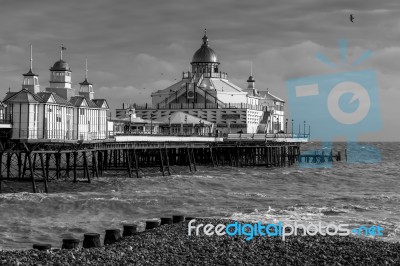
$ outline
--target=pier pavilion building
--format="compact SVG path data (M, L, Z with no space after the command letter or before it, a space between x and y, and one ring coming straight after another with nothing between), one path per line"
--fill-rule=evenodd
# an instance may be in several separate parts
M5 107L3 116L9 118L12 125L11 139L30 140L84 140L103 139L107 138L107 111L109 108L106 99L95 99L94 94L93 85L87 81L87 63L85 79L80 85L80 89L77 96L72 86L72 72L67 62L63 60L62 55L64 47L61 47L60 54L60 58L50 69L50 86L43 90L39 84L39 75L33 73L32 68L32 51L31 54L31 63L29 71L23 75L22 90L15 92L9 91L3 101Z
M201 46L194 54L191 61L191 71L183 72L181 80L164 89L152 93L152 104L141 105L137 104L131 104L123 105L123 109L117 109L117 116L134 108L138 116L143 118L164 121L177 112L182 112L214 124L214 131L225 133L275 133L283 131L285 118L283 100L271 94L268 90L256 89L255 80L252 75L247 79L248 87L243 89L229 81L228 74L221 71L221 66L216 53L210 46L208 37L205 32Z

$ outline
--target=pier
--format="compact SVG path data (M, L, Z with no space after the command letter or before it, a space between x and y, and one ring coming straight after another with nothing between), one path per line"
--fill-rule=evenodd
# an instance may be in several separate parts
M4 191L4 181L18 181L31 183L33 193L41 192L49 193L49 182L60 179L72 180L70 182L92 182L92 179L104 176L124 176L130 178L140 178L144 175L143 170L149 168L163 176L171 175L173 168L185 169L189 172L197 172L197 166L217 167L222 166L241 167L258 166L267 168L288 166L292 165L299 160L300 150L300 145L306 139L298 138L286 138L283 142L281 136L268 136L237 139L235 134L229 138L202 136L173 136L151 135L123 135L104 140L92 141L69 141L55 142L33 140L29 141L9 141L1 144L0 151L0 191Z

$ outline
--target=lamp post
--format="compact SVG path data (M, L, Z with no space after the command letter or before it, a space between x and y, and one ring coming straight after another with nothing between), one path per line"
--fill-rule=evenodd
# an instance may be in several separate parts
M171 117L168 117L169 125L169 135L171 135Z
M185 115L185 124L186 134L187 132L187 115Z
M199 121L199 130L198 135L202 135L202 127L201 118Z
M295 120L291 119L292 124L291 125L292 136L291 136L293 139L293 129L294 121Z
M285 132L287 135L287 131L288 119L286 119L285 124Z
M151 136L153 133L153 121L152 123L153 119L154 115L155 114L151 113Z
M304 132L303 130L304 134L304 138L305 138L305 134L306 136L305 131L306 125L306 121L304 121Z

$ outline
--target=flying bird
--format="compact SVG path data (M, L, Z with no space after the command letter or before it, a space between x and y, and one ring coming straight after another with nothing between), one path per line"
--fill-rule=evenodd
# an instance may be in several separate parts
M350 20L353 24L354 22L354 15L352 14L350 14Z

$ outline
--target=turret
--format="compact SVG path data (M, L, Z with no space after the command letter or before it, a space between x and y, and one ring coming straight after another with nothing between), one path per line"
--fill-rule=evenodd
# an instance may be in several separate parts
M40 92L40 88L39 81L38 79L39 75L34 74L32 70L33 68L32 49L32 44L30 47L30 67L29 71L25 74L23 74L23 80L22 89L26 89L33 93L37 93Z
M94 95L93 84L89 82L88 81L88 71L87 64L87 60L86 58L85 79L83 82L79 83L80 84L80 88L79 95L81 95L92 100L94 99Z

